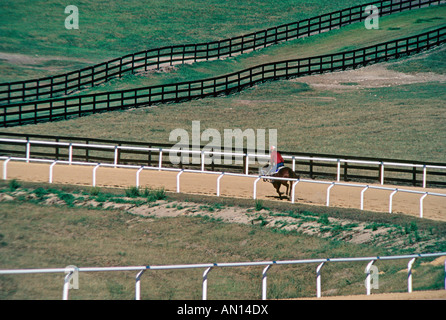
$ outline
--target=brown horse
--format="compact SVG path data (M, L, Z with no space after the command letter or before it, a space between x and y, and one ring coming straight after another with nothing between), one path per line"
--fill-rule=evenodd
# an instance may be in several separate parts
M285 194L287 195L290 200L291 198L292 185L293 181L281 180L271 180L272 183L274 187L279 195L279 199L282 199L282 194L284 194L280 192L280 186L285 185L287 189ZM283 178L296 179L300 179L300 176L295 173L291 168L287 167L283 167L276 173L271 176L274 177Z

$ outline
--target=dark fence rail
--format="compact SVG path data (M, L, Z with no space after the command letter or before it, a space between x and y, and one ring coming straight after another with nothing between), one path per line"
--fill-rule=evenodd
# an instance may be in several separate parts
M5 127L60 120L102 112L147 106L160 103L176 102L230 93L260 83L272 80L294 78L302 76L349 69L385 61L429 49L442 44L446 41L446 26L431 31L358 49L331 54L269 63L260 65L236 72L212 78L124 90L28 102L0 106L0 126Z
M336 179L340 167L340 179L347 181L354 181L376 183L380 182L399 185L427 186L432 187L446 187L446 163L414 161L408 160L340 155L296 152L280 150L281 154L286 156L285 165L294 167L295 171L303 177L309 177L315 179ZM120 140L115 140L32 134L8 133L0 133L0 138L18 139L22 142L0 141L0 156L27 158L26 141L31 140L55 142L82 143L88 145L103 145L129 147L140 147L164 149L170 149L175 145L150 142L139 142ZM144 151L121 149L116 153L114 148L107 149L82 146L76 146L72 151L72 161L81 161L99 163L114 163L147 166L159 166L159 151ZM31 158L37 158L69 161L69 146L57 146L33 142L30 152ZM217 164L212 158L211 163L206 163L206 170L230 172L246 172L246 153L255 153L255 150L239 149L234 148L232 152L243 153L243 164ZM189 158L189 163L172 164L168 156L163 156L162 161L162 167L174 167L186 169L201 169L201 163L192 164L192 159ZM340 163L338 168L337 162L321 161L320 158L339 159L347 159L351 161L357 161L360 163ZM249 166L249 173L256 174L260 165L256 163ZM384 180L381 179L382 169L381 164L386 163ZM408 166L387 165L387 163L399 164ZM424 173L425 166L430 168ZM200 146L198 150L203 150L204 146ZM426 173L426 182L422 179ZM308 159L298 159L304 156ZM374 164L360 162L374 162Z
M9 104L28 100L46 99L69 94L86 88L95 86L127 73L133 73L171 65L206 60L225 58L266 47L277 43L314 35L364 20L369 14L364 11L368 5L374 5L379 8L381 16L404 11L445 3L445 0L388 0L386 1L377 1L325 14L300 21L282 25L236 37L212 42L171 46L152 49L126 55L112 60L60 75L30 80L0 83L0 104Z

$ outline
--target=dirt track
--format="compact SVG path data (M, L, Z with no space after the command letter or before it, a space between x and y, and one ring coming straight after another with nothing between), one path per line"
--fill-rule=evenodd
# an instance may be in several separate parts
M93 166L61 165L55 165L53 169L53 183L92 186ZM35 182L48 182L49 176L49 164L16 162L10 161L7 167L7 178ZM185 193L209 195L216 195L217 189L217 175L184 172L180 177L181 192ZM136 169L109 168L99 167L96 172L96 186L101 187L127 187L136 185ZM220 195L226 197L253 198L253 187L255 179L242 177L224 176L221 180ZM167 191L176 192L177 172L171 172L148 170L143 170L140 174L140 187L158 188L162 187ZM296 202L301 203L319 205L326 205L327 185L301 182L296 185ZM360 208L360 196L362 188L336 186L331 189L330 196L330 207ZM393 196L393 212L419 216L420 195L399 192ZM384 212L389 212L389 197L392 191L368 189L364 195L364 210ZM424 200L424 218L446 221L446 197L427 196ZM257 199L278 200L275 190L270 183L261 181L257 182ZM403 187L407 189L445 193L444 189L426 189L411 187ZM281 191L285 191L283 185Z
M309 298L295 299L298 300L446 300L446 290L438 290L434 291L414 291L411 293L390 293L376 294L366 295L356 295L336 296L316 298Z

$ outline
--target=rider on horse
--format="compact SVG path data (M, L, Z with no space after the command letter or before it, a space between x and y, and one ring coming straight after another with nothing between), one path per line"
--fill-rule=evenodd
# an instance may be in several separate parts
M284 161L282 157L278 151L277 150L275 146L271 146L270 158L270 162L272 167L272 171L275 173L279 171L279 167L280 168L284 166Z

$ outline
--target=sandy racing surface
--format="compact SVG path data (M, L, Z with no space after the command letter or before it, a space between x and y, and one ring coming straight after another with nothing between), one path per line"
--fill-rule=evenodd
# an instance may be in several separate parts
M295 299L298 300L446 300L446 290L438 290L434 291L414 291L410 293L386 293L376 294L366 295L356 295L336 296L316 298L309 298Z
M183 172L180 177L180 192L184 193L199 194L215 196L217 192L217 179L219 175L213 174L191 173ZM56 164L53 169L53 183L91 186L93 178L93 166L64 165ZM50 164L17 162L11 161L7 164L7 178L35 182L48 182ZM128 187L136 185L136 169L131 169L99 167L96 172L96 187ZM248 198L252 199L255 179L251 178L228 176L223 176L220 181L220 195L225 197ZM175 192L178 173L154 170L143 170L140 174L140 187L163 188L167 191ZM296 202L305 204L326 205L327 189L329 185L304 182L299 182L296 186ZM363 188L357 188L341 186L334 186L330 192L330 207L360 208L360 195ZM422 195L398 192L393 196L393 212L419 216L420 204L420 199ZM368 189L364 194L364 210L384 212L389 212L389 196L393 191ZM446 197L428 196L424 200L424 218L446 221ZM276 192L271 183L260 180L257 184L257 199L279 200ZM445 189L425 189L414 187L396 186L400 188L441 193L446 193ZM281 186L281 191L285 193L285 187Z

